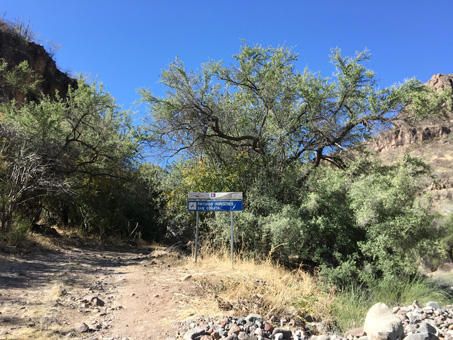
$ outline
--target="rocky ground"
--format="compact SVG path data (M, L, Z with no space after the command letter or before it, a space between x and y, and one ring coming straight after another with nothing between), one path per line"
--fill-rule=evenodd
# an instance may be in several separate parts
M254 339L291 339L332 340L349 339L372 340L380 338L366 333L365 329L356 329L347 334L335 334L323 320L315 320L310 317L292 319L288 317L251 314L240 317L227 316L198 318L189 314L182 316L181 312L186 311L190 301L204 295L203 290L191 278L197 274L195 266L187 266L187 259L179 254L163 248L64 247L58 250L38 252L19 256L0 254L0 340L21 339L71 339L126 340L163 339L169 340ZM422 307L415 302L412 306L393 308L390 312L400 324L401 333L394 339L421 340L453 340L453 306L440 306L434 302ZM386 314L379 310L378 315Z
M192 294L197 294L197 287L188 280L183 279L188 275L182 267L177 266L178 256L169 254L163 250L147 249L101 249L71 248L22 256L0 255L0 339L60 339L64 338L87 339L164 339L177 333L176 327L170 324Z
M442 339L449 340L453 339L453 305L441 306L436 302L429 302L424 308L415 301L413 305L405 307L396 307L392 310L383 304L378 304L371 309L368 315L363 328L353 329L342 335L336 334L320 320L307 319L303 320L292 320L288 318L279 318L272 316L268 320L257 314L250 314L246 317L208 318L181 324L179 330L180 338L187 340L217 340L221 339L236 340L252 340L271 339L278 340L287 339L300 340L304 339L317 340L368 340L375 339L437 340Z

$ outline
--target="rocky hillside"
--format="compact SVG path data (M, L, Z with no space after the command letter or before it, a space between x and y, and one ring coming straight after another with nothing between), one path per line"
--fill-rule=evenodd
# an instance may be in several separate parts
M434 209L444 214L453 213L453 108L446 108L441 112L429 119L413 122L409 109L402 110L394 123L393 128L378 135L368 143L367 148L377 152L380 158L387 163L393 163L406 154L420 158L430 166L435 177L428 189L432 195ZM453 74L446 75L436 74L425 84L437 90L446 89L453 89Z
M59 70L55 62L44 47L32 41L13 28L11 24L6 23L0 20L0 59L3 59L8 65L8 69L10 70L24 61L27 61L30 67L39 75L42 80L38 86L37 91L53 97L58 93L62 96L66 95L69 85L76 87L78 82ZM0 92L0 99L7 100L16 99L20 104L24 99L22 93Z

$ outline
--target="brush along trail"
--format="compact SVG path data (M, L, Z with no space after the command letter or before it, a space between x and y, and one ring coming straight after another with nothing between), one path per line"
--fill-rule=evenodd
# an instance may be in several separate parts
M172 322L178 320L187 303L200 292L200 287L188 278L195 273L182 264L188 261L180 255L167 251L163 248L150 248L138 250L130 247L107 248L65 247L67 249L49 250L18 256L0 254L0 339L141 339L163 339L176 336L177 330Z

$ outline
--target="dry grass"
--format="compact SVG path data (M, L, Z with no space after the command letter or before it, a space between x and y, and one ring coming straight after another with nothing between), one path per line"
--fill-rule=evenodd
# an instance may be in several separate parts
M16 331L12 334L6 337L5 340L13 339L30 340L53 340L62 339L66 338L66 337L57 332L50 330L40 330L28 328L24 328Z
M54 314L47 312L53 304L50 302L54 302L57 295L54 289L50 288L42 297L42 304L33 306L28 304L27 311L23 314L17 316L17 308L13 309L3 309L2 313L6 315L13 315L13 321L8 323L8 332L5 338L0 337L1 339L10 340L8 339L35 340L42 340L47 339L51 340L64 338L61 332L66 330L61 325L54 323L49 324L44 320L47 318L52 318Z
M55 283L49 286L44 296L45 297L45 301L49 304L54 304L65 294L65 290L63 282L58 282L60 283Z
M38 291L31 291L24 295L16 296L14 298L20 300L18 304L7 304L0 308L0 314L10 320L4 324L5 333L4 337L0 336L0 339L42 340L47 339L52 340L65 338L64 334L69 331L68 325L63 325L56 321L60 312L56 310L58 301L65 293L64 284L60 282L47 285Z
M243 315L249 313L258 313L264 316L276 315L281 316L303 317L308 314L312 316L322 316L323 321L330 319L330 311L334 298L333 293L326 293L321 287L320 283L312 276L301 270L290 271L268 259L264 261L257 262L252 259L247 259L236 255L233 269L229 252L220 254L206 248L201 250L196 266L192 257L186 266L193 273L193 280L201 286L201 291L205 294L195 299L191 299L190 305L184 312L183 316L202 315Z

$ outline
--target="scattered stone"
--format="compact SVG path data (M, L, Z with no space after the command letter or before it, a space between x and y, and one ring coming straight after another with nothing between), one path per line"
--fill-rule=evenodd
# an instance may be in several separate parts
M233 324L229 330L228 334L229 332L229 334L233 334L233 333L237 335L238 334L240 333L241 329L238 325L234 324Z
M434 309L441 309L441 308L440 304L436 302L431 301L427 303L426 306L426 307L430 307Z
M292 331L289 330L275 329L272 334L274 335L274 338L276 338L277 334L281 334L281 339L291 339L292 335ZM327 337L329 338L324 340L330 340L330 337Z
M260 336L263 336L263 329L259 328L257 328L256 330L255 328L254 335Z
M266 322L264 325L264 331L271 333L273 332L274 328L271 324Z
M227 340L239 340L238 336L236 334L232 334L228 336L224 339Z
M262 323L263 321L263 317L261 315L253 313L251 313L245 318L246 322L254 323L258 321L258 322Z
M419 327L418 330L419 333L425 333L432 334L436 334L436 328L431 325L430 324L426 322L422 322Z
M181 323L180 336L184 335L184 340L280 340L376 340L388 340L392 339L405 340L453 340L453 306L446 306L436 309L432 307L421 308L414 303L410 306L391 309L382 304L378 304L380 308L374 306L377 317L388 321L397 330L392 333L384 328L377 329L375 333L365 333L365 327L351 330L345 333L343 337L335 333L317 316L315 322L306 322L294 318L270 316L267 319L258 314L249 314L245 317L222 317L218 319L213 317L202 318ZM370 322L371 308L366 322ZM399 334L399 324L403 331ZM376 320L374 326L380 325ZM191 332L186 332L191 327ZM274 327L275 323L280 327ZM393 337L397 333L397 337Z
M73 330L77 332L78 333L84 333L89 331L90 329L86 323L82 323Z
M320 335L316 337L316 340L330 340L330 336L326 335Z
M54 317L42 317L40 318L39 319L39 323L42 325L49 326L53 324L59 324L59 321Z
M359 328L357 328L349 330L350 331L345 332L344 337L345 338L349 339L347 340L352 340L352 339L361 337L365 335L365 333L363 327Z
M421 308L422 307L418 301L416 300L415 300L412 305L417 308Z
M403 339L406 340L435 340L430 338L432 337L430 336L434 336L427 333L413 333L415 334L410 334Z
M94 297L91 299L91 303L95 306L99 306L101 307L105 305L104 301L103 301L99 298L98 297Z
M213 340L212 336L210 335L205 335L201 336L200 340Z
M238 334L238 338L242 340L248 340L248 335L244 332L243 331Z
M198 327L191 329L185 333L183 340L194 340L206 334L206 329L201 327Z
M274 336L274 340L283 340L283 334L281 333L277 333L272 336Z
M417 331L417 326L414 324L410 324L405 327L405 333L407 334L416 333Z

